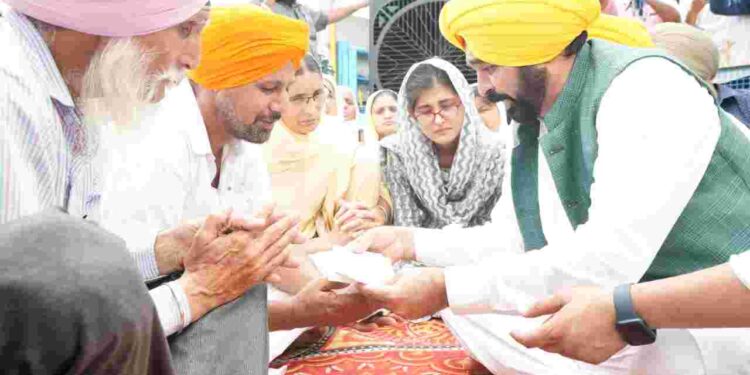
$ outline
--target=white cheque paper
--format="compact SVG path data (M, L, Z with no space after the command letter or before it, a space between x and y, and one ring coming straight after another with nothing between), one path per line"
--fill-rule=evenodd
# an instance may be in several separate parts
M334 247L332 250L313 254L310 257L321 274L331 281L335 281L345 283L353 283L357 282L368 285L381 285L394 277L395 275L393 268L389 259L381 254L368 252L362 253L355 253L343 247Z

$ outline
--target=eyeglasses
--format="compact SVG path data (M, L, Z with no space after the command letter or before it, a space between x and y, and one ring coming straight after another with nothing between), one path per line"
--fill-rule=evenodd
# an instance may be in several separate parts
M437 116L440 115L444 119L451 118L457 115L458 111L458 108L462 105L460 101L453 101L455 102L445 103L440 105L440 108L436 113L431 110L425 110L419 111L415 113L415 118L421 123L425 125L431 124L435 122Z
M322 104L324 96L323 92L317 92L310 96L299 95L294 97L290 99L290 103L295 106L300 107L306 106L312 101L314 105L318 106L318 105Z

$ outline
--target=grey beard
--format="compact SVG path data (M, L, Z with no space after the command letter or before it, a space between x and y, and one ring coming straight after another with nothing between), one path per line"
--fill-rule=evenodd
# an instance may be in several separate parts
M233 138L242 140L257 144L265 143L270 138L270 131L263 128L261 125L257 124L258 120L263 120L261 117L256 118L256 123L252 124L243 123L236 112L232 102L224 98L216 101L216 105L217 111L224 122L227 130Z
M252 143L259 144L265 143L269 139L270 135L270 131L264 128L259 125L253 124L231 123L229 128L230 130L230 134L235 138L247 141Z

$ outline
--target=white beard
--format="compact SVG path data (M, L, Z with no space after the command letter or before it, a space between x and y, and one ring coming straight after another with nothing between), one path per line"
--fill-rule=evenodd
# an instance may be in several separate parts
M118 126L133 127L139 123L141 113L145 107L154 102L164 81L168 81L170 85L175 85L183 79L185 72L173 67L164 72L149 74L148 69L154 58L153 54L144 50L134 36L129 38L113 38L108 41L105 47L97 52L92 59L82 79L82 86L78 102L82 112L85 124L90 126L108 123Z

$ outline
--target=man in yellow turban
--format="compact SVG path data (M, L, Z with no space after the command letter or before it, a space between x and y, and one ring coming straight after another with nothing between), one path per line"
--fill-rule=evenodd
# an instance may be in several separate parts
M379 227L363 235L352 247L384 253L395 260L416 260L435 267L407 274L380 288L362 288L371 298L408 318L424 316L449 307L441 315L473 355L493 372L558 373L585 373L714 374L722 370L747 371L750 331L734 330L720 338L704 331L681 330L660 332L657 344L655 331L632 308L629 283L665 278L717 265L750 247L750 141L747 129L717 107L706 85L689 70L655 49L624 46L620 37L638 40L637 35L621 33L617 28L603 28L599 0L451 0L442 9L439 26L445 38L466 52L467 62L477 71L480 91L485 97L507 101L517 130L502 196L493 213L493 223L480 228L433 230ZM607 288L614 303L611 309L602 312L627 348L597 367L536 350L527 350L508 335L512 330L520 342L552 352L573 355L576 348L565 346L564 336L579 328L520 317L532 303L562 288L589 283ZM524 331L537 329L543 340L525 341ZM718 349L731 345L731 353Z
M210 21L203 32L200 64L188 74L190 80L174 88L148 119L147 129L160 129L146 135L138 146L137 156L124 159L111 169L103 206L103 225L132 243L153 244L157 229L175 227L181 222L232 209L234 215L254 215L272 201L270 178L259 145L267 141L282 108L287 102L287 88L303 66L308 70L318 66L309 56L304 58L308 45L308 30L304 23L278 15L259 7L247 4L212 8ZM348 324L374 311L359 294L335 295L329 291L335 286L323 279L308 283L319 276L303 256L300 269L278 271L278 275L267 280L279 289L269 289L268 315L264 304L251 311L244 309L237 314L224 310L218 318L187 325L179 316L198 317L204 313L201 296L187 293L188 309L180 314L180 306L165 306L158 312L166 333L174 337L186 335L198 338L227 333L220 346L207 348L206 353L230 357L254 348L262 351L238 360L245 366L243 373L259 374L268 371L267 344L260 338L250 336L259 327L272 329L270 340L271 359L279 355L307 326ZM139 253L137 259L146 259L155 251L151 245L130 249ZM185 351L178 340L172 340L171 351L177 355ZM142 198L136 201L128 198L135 191L143 192ZM216 360L214 369L223 374L222 360ZM290 297L279 290L296 295Z

